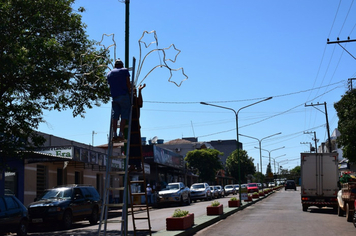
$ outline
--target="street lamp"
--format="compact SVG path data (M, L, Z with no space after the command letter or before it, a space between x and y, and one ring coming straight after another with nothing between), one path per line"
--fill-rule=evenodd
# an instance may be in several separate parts
M261 144L262 140L266 139L273 136L281 134L281 132L275 134L262 138L263 139L258 139L250 136L239 134L240 136L244 136L250 138L258 140L259 144L260 154L260 164L261 174L262 172L262 159L261 148Z
M274 163L274 172L276 175L275 165L276 161L275 160L280 157L285 156L287 155L285 154L278 156L274 158L272 156L271 159L273 159ZM263 157L268 158L270 157L263 156ZM278 162L277 161L277 163L278 163Z
M259 103L272 99L272 97L269 97L267 98L254 103L248 105L243 107L236 111L234 109L226 107L208 103L204 102L200 102L200 104L205 105L213 106L216 107L233 111L235 115L236 123L237 145L237 150L238 168L238 172L239 186L241 186L241 163L239 153L239 141L238 122L238 114L241 110ZM239 187L239 199L241 202L241 187ZM241 205L240 206L241 208Z
M286 160L283 160L279 162L277 162L278 166L278 174L280 174L280 163L285 162L289 163L287 162L289 162L288 159L284 159Z
M281 147L276 149L274 149L270 151L265 149L260 149L266 151L269 153L269 164L271 164L271 152L274 151L285 148L285 146ZM254 148L259 149L257 147Z

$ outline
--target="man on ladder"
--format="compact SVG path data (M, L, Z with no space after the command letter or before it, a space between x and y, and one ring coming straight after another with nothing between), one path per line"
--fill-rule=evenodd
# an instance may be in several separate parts
M107 78L108 82L110 86L110 90L112 98L112 108L113 112L112 116L113 136L113 142L122 142L126 141L124 135L124 129L126 124L129 117L131 104L130 99L130 75L127 68L123 68L123 62L119 59L115 61L115 68L108 73ZM119 135L117 134L117 130L118 120L121 115Z

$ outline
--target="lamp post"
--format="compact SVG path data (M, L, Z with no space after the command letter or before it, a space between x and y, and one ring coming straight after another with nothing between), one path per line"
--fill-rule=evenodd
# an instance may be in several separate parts
M285 162L289 163L288 162L288 159L284 159L286 160L283 160L279 162L277 162L278 166L278 174L280 174L280 163Z
M274 158L272 156L271 159L273 159L274 163L274 172L276 175L275 165L276 161L275 160L280 157L285 156L287 155L285 154L278 156ZM270 157L263 156L263 157L268 158Z
M273 136L281 134L281 132L277 133L263 138L261 139L260 139L249 136L241 134L238 135L242 136L258 140L259 144L260 154L260 167L261 165L260 169L262 174L262 159L261 148L261 144L262 140L266 139Z
M269 97L267 98L254 103L248 105L243 107L236 111L234 109L226 107L208 103L204 102L200 102L200 104L205 105L213 106L216 107L233 111L235 115L236 123L236 132L237 144L236 142L237 150L238 168L238 174L239 186L241 186L241 163L239 153L239 141L238 122L238 114L241 110L259 103L272 99L272 97ZM241 202L241 187L239 187L239 199ZM241 205L240 206L241 208Z
M264 149L261 148L261 150L267 151L269 154L269 164L271 164L271 152L274 151L285 148L285 146L275 149L271 150L271 151ZM254 148L259 149L257 147Z

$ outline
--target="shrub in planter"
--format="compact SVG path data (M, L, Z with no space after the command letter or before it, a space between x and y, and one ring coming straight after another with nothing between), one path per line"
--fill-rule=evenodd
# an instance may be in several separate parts
M259 194L256 192L255 191L252 195L252 198L259 198Z
M223 204L221 204L217 201L213 201L211 205L209 206L207 206L207 215L219 215L223 214Z
M232 197L228 202L228 206L231 207L239 207L240 205L240 200L235 197Z
M194 213L189 213L188 211L184 211L179 209L176 209L174 212L173 216L171 217L166 218L166 230L184 230L189 228L193 226L194 224Z
M264 191L260 190L262 191L259 191L259 196L264 196L265 195Z

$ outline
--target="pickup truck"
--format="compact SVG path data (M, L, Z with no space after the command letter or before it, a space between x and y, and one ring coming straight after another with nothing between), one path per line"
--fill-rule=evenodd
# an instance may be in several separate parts
M338 201L338 216L344 216L344 214L346 214L346 218L348 222L353 222L353 220L355 212L356 182L347 182L349 183L344 183L342 184L342 188L338 193L337 199Z

